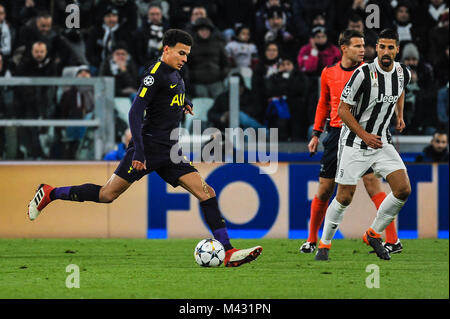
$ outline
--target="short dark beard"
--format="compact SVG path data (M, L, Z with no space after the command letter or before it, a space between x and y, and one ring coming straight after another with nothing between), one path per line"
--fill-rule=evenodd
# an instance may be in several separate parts
M383 66L387 68L388 67L390 67L392 63L392 60L389 56L389 62L383 62L383 58L385 57L382 57L382 59L380 61Z

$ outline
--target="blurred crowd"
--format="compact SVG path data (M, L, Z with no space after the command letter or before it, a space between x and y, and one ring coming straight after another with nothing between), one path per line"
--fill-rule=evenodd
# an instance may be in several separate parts
M209 125L223 129L228 123L228 75L233 74L240 76L240 122L243 127L278 127L280 141L308 141L319 95L319 80L322 69L339 61L341 56L337 41L340 32L346 29L360 30L365 32L366 62L374 59L377 33L384 28L395 28L400 35L401 47L397 60L407 64L412 72L412 79L406 90L405 111L406 135L431 135L437 128L448 130L449 12L447 0L180 0L24 0L0 1L0 77L21 76L69 76L78 77L111 76L115 78L115 96L133 99L139 86L140 77L146 68L161 56L163 33L170 28L180 28L190 33L194 39L194 45L182 74L186 84L186 93L191 99L203 97L215 100L208 114ZM58 95L52 87L13 87L0 86L0 118L40 118L79 119L92 117L94 103L92 87L73 87ZM0 128L0 159L7 148L19 158L73 158L84 132L80 129L60 128L53 132L53 140L65 143L54 143L44 153L42 136L49 128L22 128L17 131L18 142L5 145L11 132ZM66 12L67 5L76 3L80 10L80 28L69 28L65 25L70 12ZM375 3L380 10L379 28L366 28L367 21L374 21L371 10L365 9ZM127 123L117 123L119 143Z

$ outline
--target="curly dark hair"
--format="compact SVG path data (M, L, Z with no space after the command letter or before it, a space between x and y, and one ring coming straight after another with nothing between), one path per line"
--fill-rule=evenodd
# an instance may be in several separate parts
M164 33L163 40L163 46L167 45L170 47L174 47L177 43L181 43L186 45L188 46L192 46L193 42L193 40L192 36L188 33L182 30L178 29L169 29Z
M392 29L387 28L387 29L382 30L379 35L378 40L381 39L391 39L396 40L396 44L398 45L400 41L399 42L399 37L398 32Z

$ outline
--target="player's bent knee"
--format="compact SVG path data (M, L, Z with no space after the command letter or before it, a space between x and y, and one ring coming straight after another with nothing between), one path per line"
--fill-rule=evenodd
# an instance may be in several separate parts
M111 203L120 196L119 195L118 193L109 192L104 190L105 189L101 189L99 196L99 198L100 202L105 203Z
M342 205L345 206L351 205L350 204L352 200L352 198L350 197L346 198L344 198L340 200L337 201Z
M216 194L214 190L211 186L208 185L209 191L210 196L211 198L216 196Z
M100 197L100 202L105 203L111 203L116 199L113 196L109 195L104 195Z
M334 190L328 191L330 190L326 190L324 191L320 191L317 193L317 197L319 200L324 202L329 200L331 198L333 191Z
M213 188L206 184L205 184L201 193L199 197L199 200L202 201L207 200L216 196L216 194Z
M331 197L334 191L335 185L334 180L328 181L330 180L325 179L321 179L319 183L319 186L317 194L317 198L322 201L328 201Z
M350 190L341 191L336 195L336 199L341 205L346 206L351 205L349 204L353 201L352 200L355 190L351 189L353 190L348 189Z
M393 195L397 198L404 201L405 200L408 198L411 193L411 189L410 185L405 185L397 190L393 191Z

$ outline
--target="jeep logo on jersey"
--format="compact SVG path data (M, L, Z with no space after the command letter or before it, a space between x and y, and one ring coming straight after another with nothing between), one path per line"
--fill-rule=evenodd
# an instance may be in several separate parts
M381 96L377 99L377 103L382 103L380 102L386 103L384 102L392 103L396 103L399 97L397 96L387 95L381 94Z
M150 76L146 76L143 81L143 84L146 86L150 86L154 83L154 79L153 76L149 75Z

